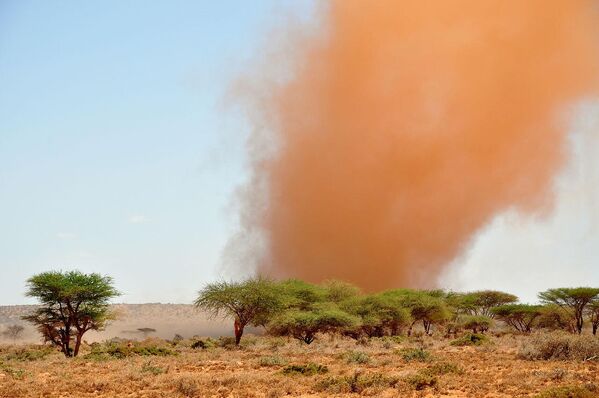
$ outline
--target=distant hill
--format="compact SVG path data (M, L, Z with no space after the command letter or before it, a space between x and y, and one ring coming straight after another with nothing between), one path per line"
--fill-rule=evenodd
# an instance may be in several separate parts
M219 319L207 319L206 315L197 310L192 304L172 304L149 303L145 304L116 304L112 306L118 315L118 319L112 322L104 332L89 331L84 338L89 342L102 340L113 337L119 337L135 339L140 339L144 336L136 330L139 328L152 328L157 330L151 336L169 339L178 333L184 337L191 337L195 335L216 337L222 335L230 335L232 331L232 322ZM31 325L20 318L35 309L35 305L14 305L12 306L0 306L0 332L4 330L8 324L23 324L26 328L23 340L29 342L39 341L39 335Z

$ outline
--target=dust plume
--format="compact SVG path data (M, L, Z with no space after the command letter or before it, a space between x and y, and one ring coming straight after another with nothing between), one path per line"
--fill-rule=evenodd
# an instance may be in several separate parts
M551 209L553 178L566 161L567 124L572 105L597 91L597 19L594 1L574 0L485 1L475 0L430 1L414 0L338 0L326 4L318 33L309 37L290 31L296 48L288 53L293 68L290 75L253 83L250 116L257 132L250 139L253 179L242 193L241 221L243 230L238 238L258 247L250 250L259 272L276 277L296 277L312 281L334 278L350 281L369 290L400 286L423 287L434 285L442 268L462 252L475 233L500 212L513 208L529 215ZM272 63L286 59L283 51Z

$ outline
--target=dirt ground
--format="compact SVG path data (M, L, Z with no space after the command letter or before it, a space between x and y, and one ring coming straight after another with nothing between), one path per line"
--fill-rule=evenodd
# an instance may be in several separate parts
M66 359L56 351L40 358L25 353L35 348L30 346L1 346L0 351L0 396L8 398L31 397L148 397L332 397L375 396L380 397L534 397L545 391L564 386L584 386L594 392L599 382L599 363L592 361L532 361L519 358L518 351L531 337L508 334L500 337L490 337L491 343L478 346L454 346L444 337L417 337L398 339L387 338L356 341L350 339L322 337L310 345L282 338L247 336L241 349L229 347L191 348L192 341L183 341L175 346L163 340L149 340L142 343L148 346L164 345L173 355L133 355L122 358L90 356L90 346L77 359Z

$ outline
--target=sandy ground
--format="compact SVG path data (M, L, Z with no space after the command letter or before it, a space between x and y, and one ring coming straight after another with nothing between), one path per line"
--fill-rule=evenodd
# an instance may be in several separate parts
M336 396L343 397L366 396L391 397L533 397L545 390L561 386L599 386L599 364L595 362L567 361L534 361L519 359L518 350L530 337L506 335L491 338L491 343L483 346L455 347L442 337L424 337L405 339L399 342L388 339L375 339L359 344L349 339L322 337L309 346L289 339L249 336L241 349L214 348L193 350L186 341L170 348L178 354L171 356L133 356L122 359L99 360L84 357L91 347L85 347L81 358L65 359L57 352L37 360L10 359L7 355L18 348L5 346L1 348L0 365L0 396L8 398L31 397L148 397L323 397ZM305 365L309 363L326 366L326 373L308 375L284 373L287 365ZM422 348L431 356L422 360L405 358L406 350ZM168 344L157 339L143 344Z

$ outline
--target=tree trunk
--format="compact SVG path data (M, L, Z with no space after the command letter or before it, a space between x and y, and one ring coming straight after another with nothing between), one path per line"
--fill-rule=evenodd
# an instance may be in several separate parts
M245 324L244 326L238 318L236 318L234 323L235 343L238 347L239 346L244 329Z
M583 325L583 321L582 317L580 318L578 318L576 324L576 329L579 335L580 334L582 333Z
M75 357L78 355L82 339L82 333L78 333L76 338L76 342L74 351L73 356Z
M410 337L412 333L413 328L414 324L418 321L413 321L409 327L407 332L407 336Z
M597 330L599 327L599 323L593 323L592 328L592 334L595 335L597 334Z
M66 327L65 330L62 331L61 336L61 343L62 347L61 347L64 354L66 358L72 357L72 351L70 347L71 336L70 333L70 328Z

